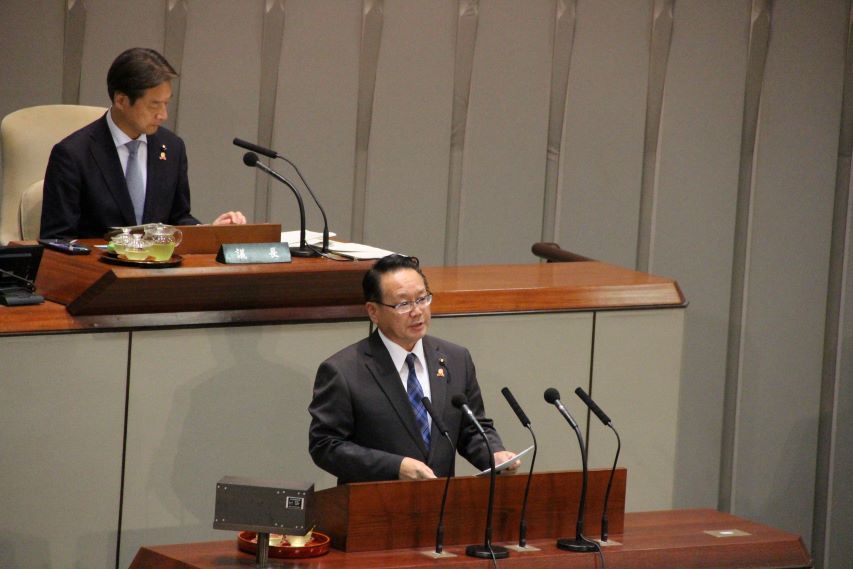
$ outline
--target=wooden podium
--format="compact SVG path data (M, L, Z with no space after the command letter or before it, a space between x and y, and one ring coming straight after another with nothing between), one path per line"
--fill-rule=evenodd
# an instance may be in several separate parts
M319 530L331 537L334 548L349 552L401 549L433 546L445 479L424 481L396 481L348 484L317 492L314 497L314 520ZM560 472L534 473L532 481L526 515L529 539L553 537L575 537L577 513L582 481L581 471L565 471ZM489 477L454 477L450 482L444 522L445 528L444 545L483 544L484 538ZM501 475L496 480L493 526L493 542L517 542L521 507L527 475ZM599 535L604 495L610 471L606 469L589 471L584 531L590 536ZM623 532L627 470L621 467L616 472L608 504L608 516L610 533Z

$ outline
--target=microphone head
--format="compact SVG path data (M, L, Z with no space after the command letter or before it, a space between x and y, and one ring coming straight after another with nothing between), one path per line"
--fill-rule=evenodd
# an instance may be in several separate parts
M250 167L255 167L259 159L256 153L250 152L244 153L243 160L244 164Z
M575 391L576 395L587 404L591 402L591 398L589 396L581 387L577 387Z
M461 409L463 405L467 405L467 398L462 394L456 394L451 398L451 402L454 407L458 409Z
M501 391L508 403L515 413L519 419L522 425L526 427L530 425L530 421L512 394L508 387L504 387Z
M547 389L544 393L544 400L550 404L553 404L560 400L560 394L558 390L552 387Z

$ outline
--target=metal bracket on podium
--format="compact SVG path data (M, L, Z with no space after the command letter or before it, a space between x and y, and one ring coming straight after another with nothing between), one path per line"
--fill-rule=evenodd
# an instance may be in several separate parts
M268 562L269 540L269 533L288 534L305 534L311 528L309 507L314 491L314 483L302 482L298 483L262 480L242 477L225 476L216 485L216 500L213 529L253 531L257 533L257 544L256 563L258 567L266 567Z

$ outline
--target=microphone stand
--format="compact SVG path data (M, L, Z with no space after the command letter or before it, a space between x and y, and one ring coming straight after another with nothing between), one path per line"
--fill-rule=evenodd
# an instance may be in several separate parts
M576 535L575 539L564 538L558 539L556 544L559 549L577 552L590 552L596 550L596 545L583 537L583 528L588 476L587 454L582 434L577 423L561 402L559 393L555 388L550 388L545 391L545 400L549 403L555 405L560 413L567 421L575 432L580 446L582 461L582 486L576 525Z
M577 552L591 552L596 550L595 545L583 537L583 531L585 507L585 502L587 491L588 474L587 453L583 438L579 428L576 423L573 426L579 442L582 458L582 486L576 526L576 536L574 539L564 538L558 539L556 545L560 549Z
M324 209L297 166L287 158L270 149L260 146L238 138L233 138L233 144L251 151L259 153L273 159L280 158L292 167L296 172L298 176L320 210L322 215L324 224L322 253L329 253L329 233L327 217Z
M530 487L538 448L535 435L530 425L527 425L527 428L530 432L533 439L533 455L531 459L531 465L528 474L520 516L518 550L535 551L540 549L527 545L526 536L527 530L526 511Z
M457 395L452 398L452 404L463 411L467 415L483 438L486 446L489 459L490 471L490 481L486 525L483 545L470 545L466 547L466 555L473 557L495 560L499 558L505 558L509 556L509 551L504 547L491 545L494 499L496 476L494 455L486 433L467 404L463 395Z
M538 447L536 438L529 419L520 406L512 394L508 387L504 387L501 391L508 403L515 413L524 427L528 429L533 439L533 454L528 475L520 514L519 531L519 540L517 546L508 546L509 548L519 552L528 551L539 551L539 548L527 545L526 535L527 531L526 511Z
M443 521L450 480L453 475L452 466L446 477L441 504L438 524L436 530L436 543L434 552L424 552L425 555L433 558L452 557L457 555L443 551L444 529L444 525ZM451 447L453 456L455 457L456 449L450 436L448 430L435 412L428 397L424 396L422 399L422 403L429 414L433 418L433 423L447 440Z
M306 240L306 230L305 211L303 201L299 193L291 183L279 173L260 162L257 155L251 152L247 152L243 158L244 164L251 167L255 167L263 171L288 187L293 193L297 200L299 209L300 221L300 243L299 247L290 247L291 255L299 257L310 257L317 256L317 252L308 247Z
M601 521L601 542L607 542L608 538L608 528L607 507L613 480L621 449L621 438L613 425L611 420L607 415L591 398L580 386L575 391L576 395L581 399L606 427L610 428L614 433L617 439L617 449L613 465L609 477L604 499L602 516Z
M609 424L608 426L614 433L617 439L617 450L612 468L609 477L608 483L605 494L601 523L601 542L608 542L608 526L607 507L612 484L621 448L621 438L613 425Z
M509 554L506 548L499 546L493 546L491 542L492 536L493 514L494 498L496 479L494 456L488 438L481 428L481 433L483 436L489 456L490 472L490 481L488 501L486 526L483 545L470 545L466 547L466 555L473 557L490 559L506 558Z
M284 161L292 167L296 172L298 176L320 210L323 220L324 225L323 230L323 236L322 253L329 253L329 228L326 214L323 207L303 176L296 164L291 161L287 158L281 155L277 155L278 158Z

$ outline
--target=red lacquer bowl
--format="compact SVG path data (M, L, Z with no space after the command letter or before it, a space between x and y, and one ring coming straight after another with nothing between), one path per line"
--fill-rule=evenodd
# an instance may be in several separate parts
M330 537L320 532L314 531L310 540L307 544L301 547L296 547L289 545L286 539L283 539L280 546L269 545L269 557L274 558L300 558L317 557L328 553L330 546ZM238 548L242 551L249 553L256 554L257 550L257 536L256 532L244 531L239 533L238 538ZM272 539L274 534L270 534Z

